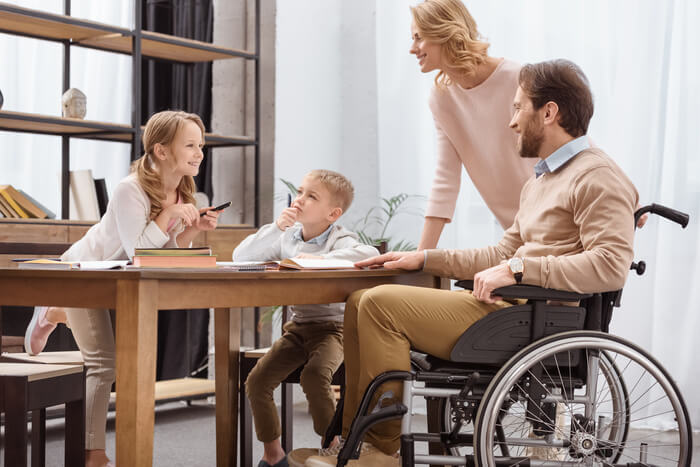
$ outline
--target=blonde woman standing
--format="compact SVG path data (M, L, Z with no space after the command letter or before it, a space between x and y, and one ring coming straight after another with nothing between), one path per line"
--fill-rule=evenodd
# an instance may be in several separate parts
M135 248L188 247L199 231L215 229L218 213L207 208L199 210L194 205L195 184L193 179L203 158L204 126L199 116L179 111L164 111L153 115L146 124L143 136L144 155L133 163L131 174L119 182L100 222L91 227L85 235L61 256L63 261L119 260L133 257ZM25 334L25 346L28 353L35 355L42 351L50 334L59 322L69 324L87 367L86 393L86 467L113 467L105 452L106 419L111 386L115 379L115 346L109 310L47 307L37 307Z
M488 56L489 43L482 39L472 16L460 0L426 0L411 9L412 16L411 33L413 42L409 53L416 55L421 72L426 73L438 70L429 103L437 131L437 166L418 250L435 248L445 225L452 220L460 187L461 174L463 166L487 205L505 230L511 225L518 208L520 192L525 182L533 173L534 160L519 157L516 136L508 127L512 114L512 104L518 84L520 65L507 59Z

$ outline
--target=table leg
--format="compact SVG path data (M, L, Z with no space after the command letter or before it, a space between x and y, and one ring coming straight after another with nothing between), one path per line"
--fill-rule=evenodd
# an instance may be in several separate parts
M116 329L116 459L118 466L141 467L151 467L153 459L153 447L157 334L157 313L158 281L148 280L141 281L125 280L117 282Z
M216 308L215 313L215 367L216 389L216 439L217 467L237 467L237 433L238 411L238 383L241 316L239 308Z

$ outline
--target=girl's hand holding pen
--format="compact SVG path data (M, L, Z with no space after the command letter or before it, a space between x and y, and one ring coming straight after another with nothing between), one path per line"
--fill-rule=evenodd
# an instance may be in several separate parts
M218 222L218 218L221 212L220 210L213 210L211 206L207 208L200 209L196 224L196 228L200 230L207 230L205 231L214 230L216 227Z
M156 222L163 232L167 232L167 227L171 220L182 220L183 224L189 227L197 223L199 216L199 212L195 206L190 203L184 203L182 204L175 204L163 209L156 219Z

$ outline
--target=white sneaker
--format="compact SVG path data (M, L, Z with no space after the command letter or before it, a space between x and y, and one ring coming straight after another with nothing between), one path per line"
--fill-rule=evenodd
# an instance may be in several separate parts
M373 446L369 443L362 443L359 458L355 460L350 460L346 465L349 467L399 467L399 458L396 456L388 455ZM333 455L323 456L313 456L308 458L304 467L328 467L337 465L337 453Z

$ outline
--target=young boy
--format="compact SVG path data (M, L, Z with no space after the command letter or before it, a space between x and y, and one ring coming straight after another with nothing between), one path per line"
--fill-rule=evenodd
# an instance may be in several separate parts
M335 402L331 386L332 376L343 361L343 303L292 306L292 319L284 325L284 334L256 364L246 381L246 393L250 401L258 439L264 443L264 456L257 467L271 467L302 466L305 459L287 458L280 442L281 428L273 398L273 391L288 375L302 365L301 384L307 398L315 432L323 436L334 414ZM357 261L378 255L376 248L360 243L356 234L334 224L351 204L354 192L352 184L341 174L326 170L313 170L305 176L291 205L283 211L275 222L264 226L256 233L246 238L233 252L233 261L271 261L300 256L306 257L344 259Z

